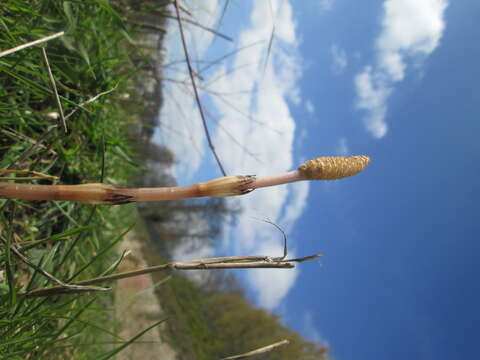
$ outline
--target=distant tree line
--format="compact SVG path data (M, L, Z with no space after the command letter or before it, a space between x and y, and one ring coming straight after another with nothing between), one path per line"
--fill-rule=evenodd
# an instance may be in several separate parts
M264 309L257 308L246 299L243 291L232 273L218 272L209 288L199 287L187 279L181 276L176 276L167 283L171 297L162 303L171 316L168 324L171 334L181 355L180 360L203 360L218 359L236 354L241 354L285 339L289 340L289 344L255 358L266 360L330 360L328 347L305 339L300 335L283 324L279 316Z

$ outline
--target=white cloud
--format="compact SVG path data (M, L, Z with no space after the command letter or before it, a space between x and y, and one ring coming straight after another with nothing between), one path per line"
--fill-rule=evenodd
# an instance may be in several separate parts
M333 62L332 68L335 73L340 74L346 67L348 63L347 55L346 54L345 50L341 48L337 45L333 44L330 49L332 54Z
M279 306L282 300L293 286L299 274L298 267L291 269L253 269L248 271L247 276L247 280L254 285L258 292L258 299L259 305L268 309L273 309ZM276 236L268 239L263 239L262 243L258 244L258 254L270 254L273 256L283 256L283 239L279 236L277 231ZM289 250L289 257L295 257L295 253Z
M319 3L322 9L325 10L331 10L331 9L333 5L334 0L320 0Z
M306 311L303 314L302 328L303 326L302 332L307 338L319 344L326 346L328 346L328 342L322 337L320 332L316 327L314 324L315 323L312 312Z
M336 151L338 155L345 156L350 154L350 150L348 144L348 142L346 137L341 137L339 140Z
M373 136L380 138L386 135L387 129L387 125L385 121L385 116L387 108L387 100L392 90L390 84L385 80L383 80L384 76L382 73L373 73L371 67L367 66L362 73L358 74L355 78L355 84L357 92L357 107L366 110L370 113L364 120L367 130L371 132Z
M382 32L376 40L376 66L368 65L355 78L355 83L357 95L357 108L367 111L365 122L368 131L378 138L384 137L388 129L385 119L388 108L388 99L394 89L396 83L404 79L409 60L425 59L438 47L445 28L444 12L448 5L448 0L385 0L384 5L384 13L382 21Z
M214 114L218 125L212 133L215 146L228 174L249 174L264 175L285 172L293 167L293 152L296 125L289 108L290 103L299 104L301 99L298 84L301 73L301 59L298 53L298 38L291 5L288 0L271 1L272 10L268 1L253 1L250 17L245 23L244 29L236 38L236 48L242 48L262 40L264 44L248 47L230 57L209 74L204 74L205 80L201 83L217 95L203 94L208 97L209 112ZM246 214L263 218L267 217L286 229L291 228L304 209L308 192L308 183L257 190L244 197L228 200L239 202ZM161 121L171 116L169 126L187 135L183 142L179 141L179 136L169 136L169 145L182 154L190 161L182 167L187 171L195 172L200 165L205 148L203 129L192 100L176 89L172 100L166 99ZM275 227L248 218L239 221L237 225L230 229L229 245L235 247L235 254L262 254L272 256L280 256L283 248L282 237ZM271 309L278 306L293 285L297 275L296 270L276 271L259 271L257 275L247 275L247 282L256 291L260 305ZM196 53L200 55L208 46L207 41L199 38L200 44L195 43ZM266 66L267 46L274 23L275 35ZM192 153L192 143L200 150ZM212 161L210 154L206 153L206 161ZM179 112L185 112L185 116L179 119ZM180 106L174 106L170 102L180 102Z
M293 285L298 275L297 267L292 269L256 269L248 271L247 279L256 286L257 289L261 289L258 293L258 301L260 306L269 309L273 309L279 306L282 299L286 296Z
M296 221L301 215L305 209L309 192L309 182L305 181L298 182L288 185L291 189L291 198L285 208L284 214L280 221L283 227L284 225L286 231L290 230L293 225Z
M275 15L275 38L263 77L259 76L263 68L257 67L248 67L241 72L233 73L222 78L216 85L217 91L258 90L250 96L237 96L228 100L238 109L247 109L253 118L262 123L252 122L218 99L212 99L222 116L220 126L225 129L255 154L257 160L232 144L232 140L223 132L218 132L215 138L216 146L230 173L263 175L279 173L290 170L293 164L293 149L295 130L295 121L290 113L288 101L296 101L290 94L299 92L297 81L300 75L300 59L297 52L297 37L290 3L286 1L276 1L272 3ZM238 200L247 214L256 214L261 218L267 217L285 227L295 221L303 210L308 187L296 187L281 186L258 190ZM247 219L238 223L234 231L235 251L240 254L261 254L273 256L281 255L282 247L282 238L273 226ZM257 291L259 304L270 309L279 305L293 284L297 276L295 271L280 271L256 270L248 273L247 278L249 284ZM269 39L273 23L268 2L254 1L252 11L251 26L240 34L239 47L245 46L261 39ZM234 68L249 63L264 64L267 49L260 47L253 47L239 53L230 66ZM226 74L229 69L225 66L219 69L219 74ZM286 223L278 221L284 212Z
M383 32L377 41L377 46L383 51L391 51L393 52L404 51L408 53L418 53L428 55L434 51L438 45L445 27L445 23L443 17L444 12L448 4L448 0L387 0L384 4Z
M312 116L315 111L315 107L311 101L309 100L308 99L305 103L305 108L307 112Z

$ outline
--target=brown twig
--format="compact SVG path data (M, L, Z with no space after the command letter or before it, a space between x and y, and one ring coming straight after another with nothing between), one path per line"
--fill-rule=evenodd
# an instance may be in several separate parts
M243 359L266 353L274 350L281 346L289 344L289 341L285 339L285 340L280 341L264 347L259 348L249 352L220 359L223 360L236 360Z
M249 48L260 44L264 42L264 40L259 40L257 41L252 43L236 49L212 61L207 65L203 67L202 66L198 72L201 74L210 68L214 66L219 65L222 61L231 56L239 53Z
M63 35L64 35L64 31L62 31L49 36L44 37L40 39L26 43L10 49L0 52L0 57L2 57L13 53L24 49L28 47L36 45L59 37Z
M178 21L182 44L186 60L190 78L191 79L193 90L194 88L195 97L202 121L207 140L210 148L223 175L226 176L226 173L222 164L219 158L212 141L210 135L204 114L197 87L195 81L194 71L191 62L186 42L183 28L182 19L180 15L178 0L174 0L174 4Z
M31 177L0 177L0 180L5 181L13 180L16 181L23 181L38 180L45 179L44 177L40 176L33 176Z
M171 270L206 270L229 269L273 268L288 269L295 267L294 263L313 259L323 255L321 253L303 258L293 259L289 261L281 260L267 256L241 256L221 257L200 259L181 262L172 262L155 266L119 273L104 276L76 282L71 285L84 286L110 281L133 277L160 271ZM60 286L54 286L46 288L33 290L26 293L20 293L19 296L35 297L36 296L50 296L75 292L75 289L67 288Z
M233 42L233 39L230 37L217 31L217 30L210 28L195 21L181 16L181 20L190 24L198 27L215 35L224 39L228 41ZM178 20L180 17L179 13L177 13L177 17L170 15L166 14L165 17L170 18L176 20Z
M59 111L60 119L60 124L65 134L68 132L67 128L63 110L58 93L54 77L53 76L49 63L46 51L44 47L41 48L43 58L47 69L51 85L58 111Z

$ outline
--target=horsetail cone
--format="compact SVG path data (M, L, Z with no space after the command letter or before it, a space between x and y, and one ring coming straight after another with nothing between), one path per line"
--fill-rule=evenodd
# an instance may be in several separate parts
M370 157L362 155L353 156L321 157L310 160L301 165L298 169L307 180L332 180L339 179L355 175L357 174L366 168L370 162Z

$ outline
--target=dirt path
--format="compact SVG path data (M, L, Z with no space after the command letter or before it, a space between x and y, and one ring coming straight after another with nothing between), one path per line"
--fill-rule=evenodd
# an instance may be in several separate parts
M151 276L147 274L131 278L119 280L116 285L115 292L115 316L119 324L121 330L119 335L125 340L129 339L155 322L165 318L163 311L154 293L153 284ZM116 360L138 359L147 360L152 359L173 360L177 360L177 355L170 345L162 339L164 326L160 324L160 327L154 328L142 336L137 342L145 342L132 344L117 355ZM120 246L119 251L129 250L132 252L124 260L120 266L119 271L128 271L140 267L146 267L147 264L142 254L141 243L135 236L135 232L130 232L123 241Z

